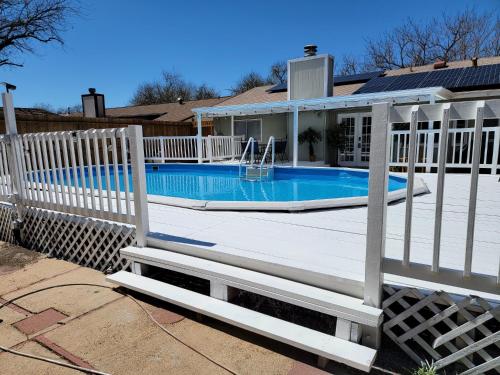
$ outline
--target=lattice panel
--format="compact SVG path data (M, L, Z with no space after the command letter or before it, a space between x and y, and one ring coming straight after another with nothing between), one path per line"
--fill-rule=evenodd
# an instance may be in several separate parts
M429 294L423 294L420 290L412 288L397 289L391 286L385 285L386 298L383 303L383 307L386 318L383 328L384 332L395 342L418 364L426 361L431 362L440 370L444 370L448 373L456 373L464 375L489 373L493 374L500 373L500 302L495 304L477 296L460 297L440 291Z
M10 205L0 203L0 241L11 242L9 243L14 243L14 238L12 229L13 213L14 215L13 207Z
M23 236L23 245L28 248L75 263L101 271L110 270L116 271L129 268L130 262L120 257L119 250L135 242L135 227L119 224L34 208L28 208L24 217Z

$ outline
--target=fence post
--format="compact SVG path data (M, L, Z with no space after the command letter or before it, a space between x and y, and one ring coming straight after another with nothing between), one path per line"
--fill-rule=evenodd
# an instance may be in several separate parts
M202 117L201 113L198 113L197 116L197 152L198 162L200 165L203 161L202 137Z
M146 186L146 179L145 168L144 151L142 131L142 126L136 125L129 125L128 130L129 142L133 184L134 208L134 212L136 227L136 240L138 248L146 246L147 242L146 238L149 231L149 223L148 206Z
M209 160L209 163L211 163L213 162L213 158L212 141L212 136L210 135L208 135L207 140L207 156Z
M6 134L10 136L9 154L7 159L11 179L12 197L13 198L11 202L15 205L17 216L17 220L22 220L23 210L21 199L23 197L22 182L23 177L21 173L20 165L22 158L22 150L19 146L16 140L17 132L17 126L12 93L6 92L2 94L3 108Z
M380 308L382 301L382 286L383 280L382 265L385 249L386 225L386 217L388 193L390 134L391 130L389 118L391 106L389 103L377 103L372 106L372 133L370 149L368 205L366 247L365 269L364 300L366 305ZM363 327L363 344L376 348L380 347L381 327Z

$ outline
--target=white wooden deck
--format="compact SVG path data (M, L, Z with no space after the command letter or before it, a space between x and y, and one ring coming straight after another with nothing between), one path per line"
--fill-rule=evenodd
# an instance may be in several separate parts
M181 246L188 246L193 254L271 273L356 296L362 297L366 235L367 207L335 209L297 213L199 211L156 204L149 204L150 228L155 237L161 237ZM472 271L497 276L499 271L500 247L500 183L497 176L480 175L473 263ZM448 174L446 178L443 221L441 266L460 270L464 262L467 215L470 175ZM431 190L430 194L415 197L414 202L411 261L430 264L432 255L436 174L419 174ZM388 206L387 246L386 257L402 259L405 209L405 204L398 202ZM428 283L387 275L386 282L403 282L410 285L428 286ZM446 288L452 292L455 288Z

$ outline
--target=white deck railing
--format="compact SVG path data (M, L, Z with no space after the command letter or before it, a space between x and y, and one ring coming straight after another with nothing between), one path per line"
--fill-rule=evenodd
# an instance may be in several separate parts
M446 168L472 168L472 163L474 136L474 128L450 128L448 132L448 142L446 154ZM426 171L430 172L432 168L438 168L438 153L440 129L432 129L428 130L417 130L416 135L416 154L415 167L425 167ZM480 159L480 168L485 169L490 169L491 173L495 174L499 165L500 151L500 127L482 128L482 145ZM409 146L410 130L397 130L391 132L390 166L405 167L408 165L408 152Z
M196 136L175 136L173 137L144 137L144 152L146 161L163 163L169 161L198 161L198 148ZM242 137L238 136L210 136L206 137L202 137L202 160L211 162L221 160L233 159L241 155L241 145Z
M382 274L387 273L490 293L498 293L500 286L500 258L497 266L498 274L494 275L479 274L472 271L479 171L483 167L487 166L496 170L499 144L498 128L483 128L484 119L500 119L500 100L393 107L387 103L373 104L372 138L371 143L367 243L366 255L365 300L370 305L379 306L381 301L381 290ZM471 171L470 188L467 216L467 226L463 266L460 270L443 268L441 263L441 236L443 216L443 198L446 169L450 166L469 167ZM415 173L415 168L420 165L427 165L420 159L423 155L433 155L431 165L437 167L437 180L432 260L429 264L411 263L412 241L413 184ZM408 172L403 257L399 259L385 258L385 224L386 220L388 176L389 166L394 157L395 149L399 164L407 167ZM438 131L417 131L418 122L440 121L442 125ZM474 128L458 129L448 127L455 120L474 120ZM410 131L391 133L390 126L395 123L410 123ZM425 148L426 138L434 135L439 141L432 153ZM390 148L395 144L403 144L403 147ZM496 160L491 162L493 153Z

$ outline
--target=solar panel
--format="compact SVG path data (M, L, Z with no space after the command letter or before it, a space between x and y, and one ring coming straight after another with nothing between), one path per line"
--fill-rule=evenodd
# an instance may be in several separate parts
M430 72L424 72L422 73L407 74L396 76L398 78L383 90L385 91L390 91L405 90L418 88L422 82L429 73Z
M453 87L463 74L464 69L460 68L461 69L449 69L434 71L431 72L424 78L419 86L420 88L429 87L436 87L440 86L442 87L449 88Z
M476 67L463 68L463 74L453 87L450 88L457 90L463 90L469 88L480 86L488 87L500 85L500 64L493 65L487 65Z
M287 82L282 82L284 83L280 83L272 87L265 91L270 92L274 92L287 91Z
M377 71L373 72L369 72L357 74L349 75L338 75L334 76L334 85L341 85L355 83L365 82L370 80L370 79L378 77L385 73L383 72L385 71Z
M436 70L428 72L408 74L397 76L390 76L373 78L353 94L355 94L402 90L431 87L443 87L455 91L461 91L469 89L473 89L493 87L500 87L500 64L475 67Z
M388 77L377 77L370 80L358 90L353 93L356 94L360 94L377 92L388 91L384 89L399 78L396 76L390 76Z

